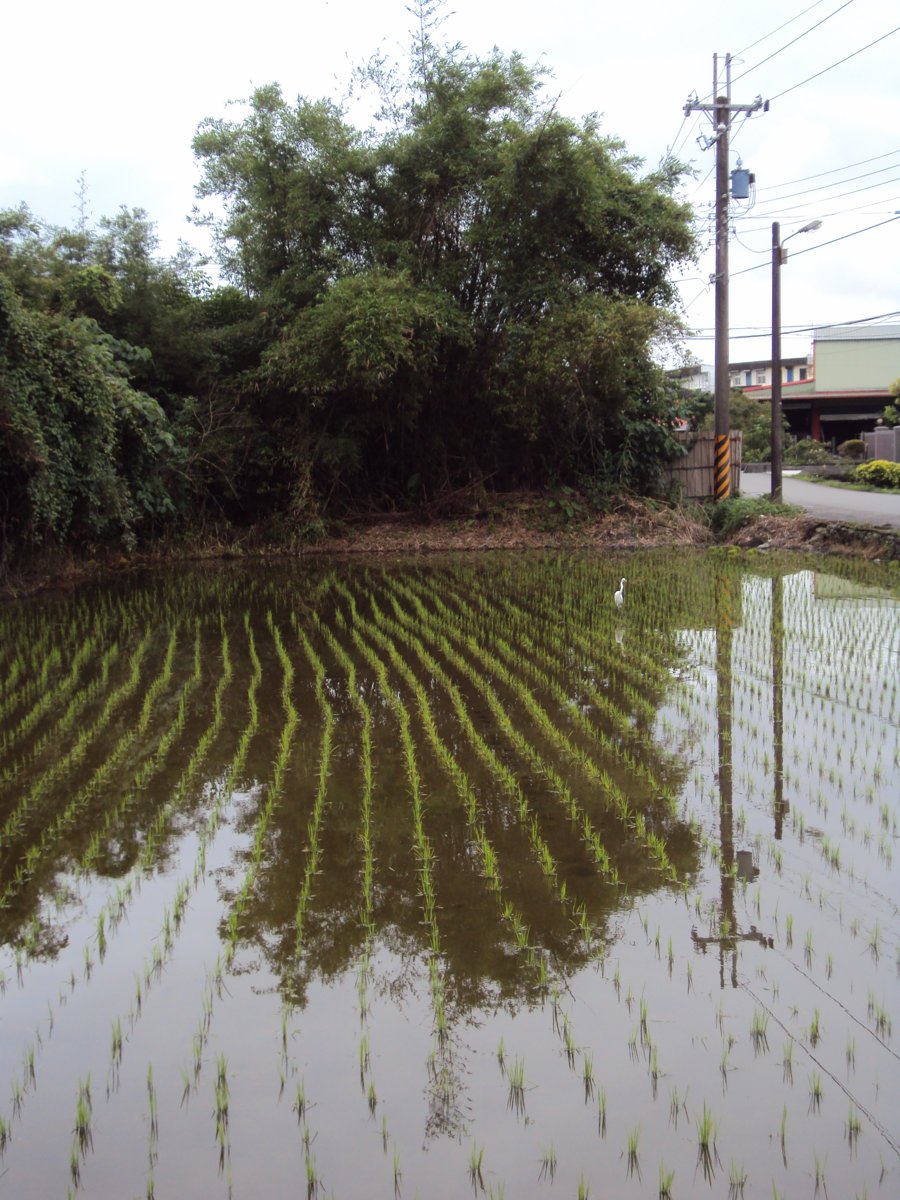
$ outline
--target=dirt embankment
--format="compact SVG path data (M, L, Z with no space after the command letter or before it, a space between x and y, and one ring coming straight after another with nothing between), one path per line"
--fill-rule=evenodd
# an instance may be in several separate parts
M611 512L587 518L564 519L547 513L546 507L530 500L521 500L502 508L451 519L422 522L405 515L357 523L304 549L304 553L342 553L381 554L504 549L590 549L613 552L673 545L704 547L716 544L734 545L743 548L805 550L817 553L900 560L900 531L848 523L816 520L803 516L760 516L726 537L716 537L702 510L650 504L640 501L624 501Z
M441 552L538 550L592 550L608 554L668 546L707 547L716 544L764 550L777 549L900 561L900 530L815 519L802 516L760 516L726 537L716 537L701 510L626 499L605 515L570 514L540 498L515 497L492 507L427 521L410 514L390 514L357 519L312 542L290 542L237 532L189 543L178 543L130 556L114 552L88 554L77 558L69 554L44 555L24 568L0 578L0 599L14 598L124 570L180 561L341 554L376 556Z

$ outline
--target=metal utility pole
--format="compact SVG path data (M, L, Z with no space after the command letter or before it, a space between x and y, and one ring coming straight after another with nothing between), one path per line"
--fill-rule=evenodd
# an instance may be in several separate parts
M730 434L729 419L729 282L728 249L729 175L729 133L732 113L738 112L753 113L764 106L760 96L751 104L731 104L731 56L726 54L724 62L724 78L720 80L719 57L716 53L713 65L713 103L688 102L683 109L686 116L695 111L703 111L712 117L715 129L713 138L706 140L705 147L714 143L716 147L716 202L715 343L715 497L717 501L729 498L731 494Z

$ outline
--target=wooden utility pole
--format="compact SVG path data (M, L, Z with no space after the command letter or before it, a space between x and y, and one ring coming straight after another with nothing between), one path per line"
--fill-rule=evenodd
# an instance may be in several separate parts
M729 171L729 133L732 114L736 112L752 113L763 107L761 96L751 104L731 104L731 56L726 54L724 62L724 78L720 79L719 56L715 54L713 66L713 103L689 102L684 107L685 116L700 110L713 118L714 136L706 141L706 146L716 145L716 215L715 332L715 495L716 501L728 499L731 493L729 398L730 387L729 368L729 278L728 255Z

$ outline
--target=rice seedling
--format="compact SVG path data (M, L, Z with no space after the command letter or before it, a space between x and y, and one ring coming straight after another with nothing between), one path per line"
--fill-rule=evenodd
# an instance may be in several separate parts
M477 1142L473 1142L469 1158L468 1170L470 1182L477 1193L479 1187L483 1190L484 1187L482 1175L482 1168L484 1148L478 1146Z
M593 1057L585 1051L582 1060L582 1078L584 1087L585 1103L592 1099L594 1094Z
M92 1117L93 1113L91 1095L90 1078L89 1074L84 1082L79 1079L75 1124L75 1135L82 1158L92 1143Z
M516 1056L512 1065L507 1071L508 1091L507 1107L519 1116L524 1115L525 1110L524 1061Z
M814 1172L815 1184L814 1195L818 1195L820 1188L826 1191L825 1186L825 1164L824 1160L820 1160L817 1153L814 1153Z
M672 1196L672 1188L674 1181L675 1171L666 1167L662 1160L659 1165L659 1188L658 1192L659 1200L671 1200Z
M768 1022L768 1014L762 1010L756 1008L754 1012L751 1024L750 1033L755 1053L768 1052L767 1030Z
M638 1125L628 1133L626 1141L627 1165L627 1175L637 1174L640 1179L639 1153L640 1127Z
M554 1180L557 1167L557 1155L552 1140L549 1145L543 1152L541 1158L541 1166L539 1176L540 1181L547 1179L550 1183Z
M782 1062L783 1068L783 1077L785 1082L789 1083L793 1083L793 1040L790 1038L784 1042Z
M852 1101L850 1103L846 1128L848 1141L852 1148L859 1137L862 1130L862 1126L859 1114Z
M815 1007L812 1019L810 1024L809 1035L810 1042L813 1047L817 1045L821 1037L821 1029L819 1009Z
M158 1120L157 1097L154 1082L152 1064L148 1064L147 1079L149 1126L149 1144L148 1155L151 1174L157 1158L158 1150Z
M718 1127L714 1117L706 1102L704 1101L702 1113L697 1119L696 1123L698 1143L702 1151L707 1151L715 1144Z
M818 1112L824 1095L821 1077L819 1073L814 1070L809 1077L810 1112Z
M297 1114L298 1122L302 1122L305 1116L307 1104L304 1083L302 1078L297 1082L295 1098L292 1108Z

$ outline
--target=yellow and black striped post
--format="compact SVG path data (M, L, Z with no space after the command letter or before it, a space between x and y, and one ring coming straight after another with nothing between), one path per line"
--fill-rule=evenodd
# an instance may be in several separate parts
M723 435L716 433L715 438L715 498L717 502L730 498L731 492L730 432Z

